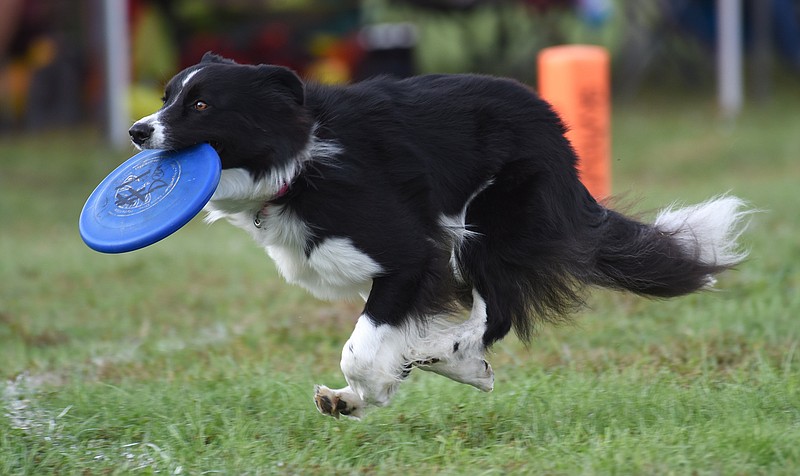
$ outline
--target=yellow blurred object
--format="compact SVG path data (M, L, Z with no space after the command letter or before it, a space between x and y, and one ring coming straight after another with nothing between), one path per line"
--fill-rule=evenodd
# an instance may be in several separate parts
M142 9L140 18L132 33L133 73L135 80L145 80L158 81L170 77L175 73L179 62L178 55L178 50L171 37L169 31L170 26L159 8L146 4Z
M131 116L131 122L151 114L161 108L162 104L161 97L162 93L160 89L139 84L133 84L130 88L128 97L129 109Z
M311 40L309 46L309 50L311 54L317 57L326 56L337 42L338 38L330 34L321 33L315 35Z
M342 60L335 58L322 58L311 64L307 70L307 74L309 78L322 84L345 84L351 80L351 74L348 65Z
M13 117L21 117L25 109L30 81L32 74L31 69L22 61L17 60L7 65L4 73L4 82L8 91L3 93L8 95L9 101Z
M27 54L27 61L32 68L38 69L48 65L54 61L57 51L57 45L53 39L45 36L35 39L29 47Z
M36 72L52 63L56 59L57 45L51 37L42 36L33 40L26 50L24 55L6 64L4 69L0 70L0 93L3 97L3 107L9 107L12 118L20 118L24 115L27 104L31 80Z

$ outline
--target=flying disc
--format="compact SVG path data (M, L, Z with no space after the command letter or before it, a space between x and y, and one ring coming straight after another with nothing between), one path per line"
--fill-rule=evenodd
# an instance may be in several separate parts
M177 151L153 149L143 151L124 162L106 177L91 194L83 207L79 221L80 234L85 243L94 250L106 253L121 253L143 248L167 237L182 227L198 214L209 200L218 186L221 174L221 164L217 152L208 144L202 144Z

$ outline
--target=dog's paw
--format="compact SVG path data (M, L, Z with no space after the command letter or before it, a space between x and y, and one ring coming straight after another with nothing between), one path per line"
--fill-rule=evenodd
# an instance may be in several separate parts
M359 396L347 388L339 390L333 390L323 385L315 385L314 400L316 406L320 413L337 418L341 415L357 419L361 419L364 413L366 405Z

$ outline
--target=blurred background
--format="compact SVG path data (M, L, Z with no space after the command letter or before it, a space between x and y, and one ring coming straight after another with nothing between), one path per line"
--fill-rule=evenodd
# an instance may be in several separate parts
M0 474L469 474L477 471L517 474L800 474L800 219L800 113L800 0L0 0ZM311 383L343 383L338 359L364 303L320 303L299 287L286 285L263 252L245 232L222 223L210 226L197 219L159 244L112 257L87 248L78 234L78 217L88 195L112 169L136 152L126 134L131 122L160 108L162 88L172 75L211 50L241 62L283 64L314 80L339 84L383 73L401 76L432 72L475 72L511 76L537 88L537 56L544 47L573 43L600 45L611 54L613 206L647 218L669 202L695 203L729 190L759 210L741 241L752 257L735 272L722 275L717 291L664 302L609 292L592 292L577 325L542 328L531 346L509 338L493 350L490 363L499 371L496 390L487 396L431 375L413 375L391 408L371 415L368 424L351 425L318 416L310 399Z
M159 108L162 85L176 72L198 61L203 53L210 50L241 62L282 64L294 69L307 78L330 83L342 83L384 73L402 76L432 72L476 72L515 77L532 85L535 81L536 53L546 46L567 43L601 44L611 52L614 96L617 101L632 100L650 91L702 94L713 99L718 85L716 53L720 4L732 4L739 10L738 37L743 55L744 96L746 101L768 101L776 88L800 85L800 0L246 0L0 0L0 134L89 125L101 128L109 125L109 99L124 94L124 113L132 120ZM114 94L115 80L108 63L116 61L124 64L113 67L131 79L122 92ZM107 14L118 16L110 24ZM113 35L124 42L114 44Z

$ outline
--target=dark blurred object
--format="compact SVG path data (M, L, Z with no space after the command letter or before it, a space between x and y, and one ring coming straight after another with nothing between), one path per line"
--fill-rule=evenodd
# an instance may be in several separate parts
M469 10L477 6L509 4L514 3L522 3L534 10L541 12L556 8L572 8L575 4L575 0L470 0L394 0L394 3L412 5L426 9L446 12L461 11Z
M642 83L652 78L664 78L675 74L694 87L712 85L717 32L716 0L653 0L645 2L623 2L621 10L627 26L626 37L620 55L619 90L625 95L633 94ZM774 51L780 54L784 64L796 72L800 72L800 2L793 0L743 0L743 28L745 49L752 61L751 68L755 90L764 95L769 76L770 60Z
M278 4L273 2L228 2L219 0L204 2L192 0L156 0L155 4L163 11L171 26L173 39L180 52L180 64L176 66L176 70L195 64L206 51L212 51L242 63L267 63L284 65L302 73L313 60L318 52L311 51L319 34L343 38L356 31L359 25L359 4L357 0L311 0Z
M758 25L755 20L760 17L765 17L768 21L762 27L768 28L779 53L794 67L800 70L800 28L798 2L791 0L743 0L744 35L745 45L751 48ZM689 33L706 45L711 47L715 45L717 25L716 20L716 0L699 0L667 1L661 0L664 4L667 13L681 30Z
M80 30L77 25L80 17L67 14L75 9L75 3L64 0L26 0L20 3L4 0L1 5L4 18L0 27L0 99L3 111L0 117L0 130L22 128L36 130L49 127L73 124L84 117L84 62Z
M413 51L417 43L417 29L412 23L383 23L369 26L362 28L359 34L359 43L365 51L365 55L358 67L355 78L359 80L383 74L387 74L401 78L411 76L415 73L413 61Z

